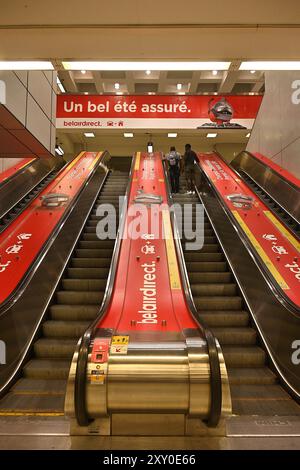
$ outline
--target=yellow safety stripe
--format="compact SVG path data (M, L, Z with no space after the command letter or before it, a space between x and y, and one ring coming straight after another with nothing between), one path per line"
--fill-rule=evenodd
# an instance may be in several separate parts
M285 281L272 262L262 247L253 234L249 228L243 220L237 211L232 211L235 218L249 239L251 243L259 255L266 266L269 270L276 281L280 286L284 290L289 290L290 288Z
M40 416L47 417L60 416L64 416L64 413L60 412L41 412L30 411L26 412L0 412L0 416Z
M299 253L300 251L300 244L297 240L281 223L270 211L263 211L266 216L275 226L281 233L295 248Z
M181 289L181 286L179 273L176 254L175 249L173 236L170 219L170 215L168 209L163 209L162 212L164 233L166 245L167 255L169 274L171 289Z
M136 154L135 165L134 170L138 171L140 166L140 162L141 152L137 152Z
M104 152L98 152L95 159L93 161L88 168L88 170L92 169L96 164L98 160L99 160L103 153Z

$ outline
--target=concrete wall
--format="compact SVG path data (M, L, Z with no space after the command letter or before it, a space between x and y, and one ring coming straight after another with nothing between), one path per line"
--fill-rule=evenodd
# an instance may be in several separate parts
M300 88L300 71L298 72L266 72L265 77L265 94L253 129L246 149L253 152L260 152L298 177L300 177L300 93L296 90ZM299 79L299 84L294 82ZM293 89L293 84L298 87Z
M5 83L6 93L6 99L4 104L13 115L27 128L47 150L54 154L55 150L56 130L55 126L56 110L56 72L48 71L18 71L14 72L10 71L0 71L0 79ZM10 164L9 162L1 162L5 165Z

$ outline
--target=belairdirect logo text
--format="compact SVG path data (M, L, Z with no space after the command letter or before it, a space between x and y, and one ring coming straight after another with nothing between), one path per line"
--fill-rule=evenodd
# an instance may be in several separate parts
M6 85L4 81L2 80L0 80L0 104L6 104Z

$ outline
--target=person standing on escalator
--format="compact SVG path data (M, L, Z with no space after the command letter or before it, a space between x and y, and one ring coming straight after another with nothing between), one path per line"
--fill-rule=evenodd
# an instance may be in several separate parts
M170 178L172 193L178 193L179 191L179 182L181 167L181 157L180 153L176 151L176 149L173 145L170 149L170 152L166 155L166 159L168 163L168 166Z
M185 147L185 152L183 160L184 162L184 169L186 181L187 189L187 194L195 194L195 165L200 162L199 161L197 154L193 151L190 144L186 144Z

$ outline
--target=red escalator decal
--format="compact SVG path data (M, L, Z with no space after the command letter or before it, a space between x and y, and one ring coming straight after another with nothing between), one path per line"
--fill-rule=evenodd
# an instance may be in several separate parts
M112 328L121 333L132 331L165 331L179 332L186 328L198 328L188 309L182 287L171 226L169 208L167 204L167 196L161 157L159 153L151 154L137 153L136 158L130 193L126 221L113 291L110 304L104 318L99 324L98 328ZM157 213L155 217L159 218L159 237L148 228L142 226L138 237L133 239L133 229L136 219L132 213L135 202L142 201L147 194L159 199L160 202L149 204L145 202L141 204L147 212L148 222L150 221L151 205L157 207ZM166 232L162 237L162 230Z
M59 223L70 204L92 172L102 155L102 152L97 153L91 152L82 152L65 168L56 177L40 194L38 198L34 199L31 203L10 225L0 236L0 303L4 302L7 298L14 290L20 282L37 256L44 244L49 238L54 229Z
M294 236L270 211L249 187L239 179L235 173L219 156L213 154L199 154L200 164L205 173L213 184L219 194L245 234L267 268L275 280L284 291L287 296L298 306L300 306L300 261L299 257L300 249L300 243Z

